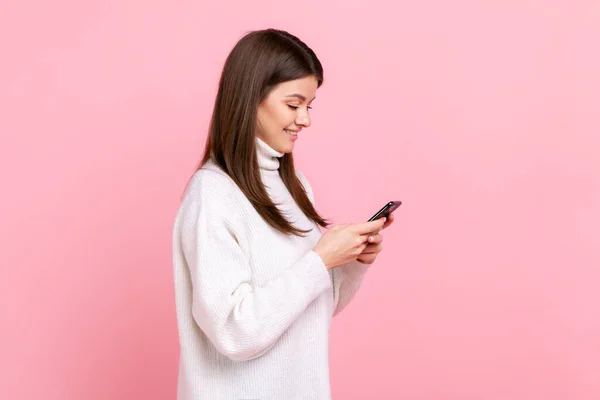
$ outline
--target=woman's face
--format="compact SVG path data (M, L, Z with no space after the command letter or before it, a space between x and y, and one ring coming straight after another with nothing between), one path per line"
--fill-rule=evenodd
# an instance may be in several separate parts
M275 87L258 107L258 123L257 136L273 149L282 153L289 153L293 150L295 141L299 138L301 129L310 127L310 119L309 114L310 106L315 97L318 84L317 80L313 75L295 80L284 82Z

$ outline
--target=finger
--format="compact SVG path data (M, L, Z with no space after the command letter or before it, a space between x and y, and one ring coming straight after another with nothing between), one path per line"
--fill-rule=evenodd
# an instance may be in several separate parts
M381 229L383 226L385 222L386 218L382 217L374 221L364 223L356 224L352 226L355 231L356 232L362 235L371 233Z
M365 255L366 254L376 254L382 251L382 245L380 244L369 244L362 252L361 254Z
M361 235L358 235L358 236L360 240L360 244L366 246L369 242L369 237L372 235L370 234L365 234Z
M358 256L362 255L367 247L367 244L365 243L356 248L354 255Z
M375 243L381 243L383 240L383 236L380 234L372 234L368 236L368 242L372 244Z
M386 229L388 227L394 222L395 218L393 214L391 214L387 216L387 219L384 224L382 228L382 229Z
M376 256L370 255L362 255L364 256L359 256L357 259L357 261L363 264L371 264L375 262Z

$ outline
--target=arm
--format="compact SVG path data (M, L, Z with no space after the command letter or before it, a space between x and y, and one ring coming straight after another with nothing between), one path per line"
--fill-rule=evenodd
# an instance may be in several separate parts
M364 264L357 261L353 261L340 267L335 268L330 271L332 284L334 303L334 307L333 316L335 316L345 308L355 296L359 289L363 280L364 276L370 265ZM314 197L311 186L305 176L300 171L296 171L297 175L305 189L310 200L314 203Z
M334 308L333 317L338 314L347 306L357 293L363 280L364 276L370 265L360 263L357 260L332 270L332 282L334 294Z
M331 288L330 276L320 257L312 251L308 252L280 275L259 288L251 284L251 274L245 257L236 239L236 223L235 216L227 202L232 196L212 195L203 191L199 196L194 196L183 210L182 219L181 242L185 258L189 267L193 290L192 313L196 322L219 352L234 360L240 361L253 359L265 353L303 312L308 305L325 290Z

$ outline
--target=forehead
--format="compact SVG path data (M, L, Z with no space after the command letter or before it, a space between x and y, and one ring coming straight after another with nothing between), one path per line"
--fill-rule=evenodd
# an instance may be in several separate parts
M317 79L313 76L309 76L290 81L282 82L272 91L278 95L284 96L296 93L304 95L309 101L313 98L316 92L318 85Z

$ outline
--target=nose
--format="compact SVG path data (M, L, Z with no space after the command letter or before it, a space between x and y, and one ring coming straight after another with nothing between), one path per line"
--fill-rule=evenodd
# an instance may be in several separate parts
M294 124L301 126L308 128L311 124L311 122L310 117L307 110L298 113L298 114Z

